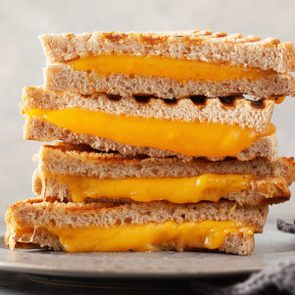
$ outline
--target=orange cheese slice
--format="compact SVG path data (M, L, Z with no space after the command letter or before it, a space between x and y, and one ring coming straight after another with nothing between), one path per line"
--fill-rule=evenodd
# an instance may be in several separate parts
M164 119L147 118L122 115L115 115L99 111L94 111L76 108L53 110L32 109L27 112L27 116L38 117L59 127L64 128L76 133L97 136L113 140L120 143L135 146L146 146L174 152L189 156L197 156L216 157L235 156L243 150L249 147L262 136L266 136L275 133L275 127L271 123L264 133L259 133L252 129L246 127L242 128L238 125L233 125L208 122L198 122L176 121Z
M264 71L258 69L220 63L212 63L196 60L178 59L156 56L141 56L119 55L111 54L109 55L87 56L68 62L68 65L72 67L74 70L87 71L91 70L97 73L97 74L106 76L108 75L117 73L131 75L162 77L174 79L179 81L196 80L203 80L220 81L244 78L253 80L265 77L274 73L272 70Z
M55 180L58 184L66 186L71 195L71 200L75 202L83 202L89 198L93 199L98 198L123 199L128 199L140 202L147 202L163 200L179 204L190 203L197 203L201 201L210 201L217 202L223 197L232 192L238 192L244 190L249 189L251 185L250 182L254 177L250 175L240 175L228 174L224 175L210 174L206 174L196 177L172 178L135 178L113 179L101 179L93 177L89 177L65 175L48 174L48 177ZM45 186L47 174L41 176Z
M154 251L159 250L159 245L172 242L175 247L178 251L195 248L216 249L220 247L228 235L236 234L251 238L254 233L254 227L240 224L234 221L213 221L191 222L178 223L171 221L163 223L150 223L142 225L125 225L105 227L97 226L92 226L79 228L67 227L59 228L55 226L50 226L46 228L51 233L58 236L61 244L66 252L99 252L122 251Z

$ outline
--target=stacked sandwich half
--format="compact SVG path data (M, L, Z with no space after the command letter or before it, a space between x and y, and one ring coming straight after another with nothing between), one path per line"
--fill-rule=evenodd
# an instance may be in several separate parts
M281 103L285 95L295 95L295 78L289 73L295 70L295 52L291 43L282 43L276 39L260 39L254 36L230 35L205 31L193 31L184 33L108 33L44 35L41 39L47 60L44 87L28 87L24 89L22 111L26 118L25 139L52 143L42 146L39 155L39 165L33 177L33 189L37 198L19 202L10 207L7 213L7 227L6 242L9 247L44 247L71 252L88 251L110 251L189 250L204 249L244 255L250 254L254 247L254 233L262 232L270 204L284 202L290 198L289 187L294 179L295 168L291 158L277 158L276 127L270 122L275 103Z

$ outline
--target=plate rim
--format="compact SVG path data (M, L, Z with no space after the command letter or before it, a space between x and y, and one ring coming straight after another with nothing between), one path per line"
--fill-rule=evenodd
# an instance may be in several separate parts
M164 279L189 279L189 278L193 279L213 277L218 277L238 275L249 275L255 272L263 270L263 267L249 267L249 269L235 270L196 272L169 273L165 272L160 273L150 272L133 272L99 271L85 271L81 269L80 271L59 268L58 270L50 267L45 267L34 264L26 263L13 263L0 261L0 271L7 271L15 273L23 273L43 276L64 277L86 278L109 279L157 279L155 278Z

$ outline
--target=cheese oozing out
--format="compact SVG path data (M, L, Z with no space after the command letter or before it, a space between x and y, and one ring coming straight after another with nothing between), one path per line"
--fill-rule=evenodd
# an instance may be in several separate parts
M244 237L252 238L255 230L254 226L247 226L235 221L208 221L175 223L174 221L168 221L164 223L151 223L140 225L122 225L105 227L101 226L89 226L80 228L49 226L45 227L50 233L58 236L59 240L65 251L70 252L98 252L127 251L131 250L136 251L156 251L161 249L161 245L173 245L177 251L181 251L187 249L195 249L200 248L213 250L218 249L229 235L241 235Z
M60 127L79 134L84 134L101 137L113 140L120 143L135 146L142 146L153 147L162 150L167 150L189 156L222 157L229 156L235 156L243 150L251 146L257 140L261 137L275 133L275 127L271 122L263 133L259 133L253 129L246 127L243 128L238 125L223 124L219 123L192 121L194 122L151 118L146 118L133 116L119 115L115 115L101 111L96 111L74 108L56 110L32 109L26 112L26 116L36 117Z
M41 173L41 178L44 192L47 178L53 180L55 184L66 186L73 202L83 202L89 198L93 199L97 198L124 199L128 199L140 202L147 202L164 200L169 202L181 204L188 203L197 203L201 201L210 201L217 202L223 197L233 192L237 192L251 188L251 181L255 177L250 175L227 174L223 175L213 174L205 174L195 177L171 178L133 178L111 179L101 179L94 177L89 177L55 174Z
M243 78L253 80L263 78L274 73L274 71L268 70L266 71L253 68L249 68L238 65L232 65L221 63L206 62L197 60L180 59L157 56L138 56L111 54L108 55L86 56L68 62L67 64L75 70L84 71L93 71L99 75L106 76L113 74L137 75L147 77L161 77L168 78L184 82L190 80L200 80L221 81L239 79Z
M274 99L276 104L280 104L284 102L285 98L285 96L280 96L275 98Z

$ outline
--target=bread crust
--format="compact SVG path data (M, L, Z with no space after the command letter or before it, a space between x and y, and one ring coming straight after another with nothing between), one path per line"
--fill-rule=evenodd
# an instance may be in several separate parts
M169 78L155 77L146 77L137 75L113 74L106 76L99 75L92 71L77 71L65 64L50 64L44 71L44 89L54 91L66 91L88 95L95 93L104 93L123 96L140 95L152 95L161 98L171 98L180 99L187 96L194 95L203 95L209 97L218 97L241 94L253 95L255 100L266 99L273 96L295 96L295 77L288 74L273 74L261 79L252 80L243 78L223 81L195 80L189 80L184 83Z
M36 140L46 142L62 141L68 143L78 145L85 144L99 151L109 152L110 151L116 151L123 155L133 156L142 155L146 155L150 157L157 158L175 156L186 159L190 159L193 157L186 156L172 152L149 147L143 147L120 144L112 140L90 135L82 134L78 134L45 121L39 118L31 117L27 117L24 129L24 138L27 140ZM258 141L254 142L252 146L235 156L239 161L245 161L253 159L257 157L262 157L273 160L277 158L277 141L275 135L270 135L272 136L261 137ZM216 158L208 157L211 161L221 160L225 157Z
M208 62L219 62L264 70L272 70L283 73L295 70L295 54L293 44L289 42L280 42L280 40L273 38L269 38L262 40L256 36L243 36L240 34L234 34L230 35L223 32L218 32L214 33L208 30L195 30L186 32L150 33L146 33L132 32L128 33L120 32L98 32L79 34L57 34L45 35L39 36L48 62L53 63L59 62L63 63L81 57L89 55L110 54L124 54L140 56L153 56L153 55L184 59L197 60Z
M105 94L97 94L90 96L82 96L74 93L45 91L40 87L24 87L22 96L23 100L22 111L24 113L34 108L51 110L60 109L77 108L95 111L102 111L114 115L123 115L150 118L172 120L179 120L189 122L197 121L202 123L209 122L227 124L237 124L243 128L246 127L254 129L258 132L263 132L267 127L271 119L275 102L272 100L266 100L258 104L252 102L240 97L216 98L206 99L200 98L194 101L194 97L174 101L152 98L128 96L130 97L118 97L114 98Z

